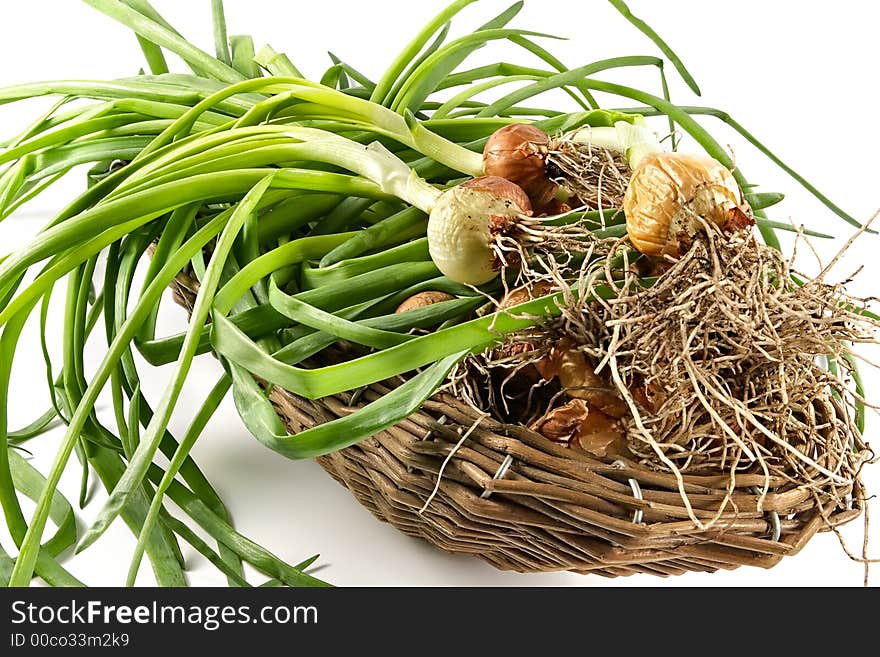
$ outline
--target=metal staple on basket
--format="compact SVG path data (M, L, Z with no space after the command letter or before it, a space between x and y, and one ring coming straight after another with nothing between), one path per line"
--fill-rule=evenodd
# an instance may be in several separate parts
M492 480L498 480L503 478L513 462L513 457L508 454L501 463L498 469L493 476ZM486 489L481 495L481 499L488 499L491 495L493 491Z
M780 517L777 511L771 510L767 512L767 515L771 531L771 536L770 540L776 542L780 539L782 531ZM761 488L756 486L751 489L755 494L760 496L762 493Z

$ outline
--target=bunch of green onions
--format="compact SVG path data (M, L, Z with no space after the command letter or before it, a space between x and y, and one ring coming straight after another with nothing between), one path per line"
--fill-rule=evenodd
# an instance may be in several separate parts
M547 35L506 27L522 8L519 2L467 35L447 41L451 19L474 0L457 0L429 22L375 82L338 58L317 82L305 80L289 58L244 36L228 39L221 0L212 0L216 54L210 55L185 40L146 0L84 0L136 32L151 73L109 82L45 82L0 89L2 103L48 94L60 98L48 112L0 147L0 220L81 164L91 164L88 189L66 206L27 246L0 259L0 501L19 555L14 559L0 549L0 581L21 586L37 575L52 585L81 585L57 559L69 547L87 548L120 515L139 538L127 582L132 585L145 553L161 586L185 584L179 540L203 554L235 585L246 586L243 562L269 577L266 585L323 585L304 571L313 559L291 566L236 532L218 495L188 455L210 418L230 390L244 425L261 443L290 458L310 458L349 446L405 418L438 388L462 356L491 347L501 335L528 327L538 315L558 312L552 295L518 306L509 314L468 319L502 283L493 280L478 288L444 277L430 257L426 235L427 213L442 190L482 173L482 147L498 128L527 120L549 134L661 116L693 137L712 157L731 167L729 155L693 117L703 115L724 120L846 221L856 223L722 111L674 104L669 98L664 59L651 56L620 56L569 69L540 44ZM17 344L26 321L38 312L53 407L24 430L7 427L7 402ZM407 382L347 417L290 436L266 396L269 385L315 400L403 374ZM212 351L224 369L183 436L175 438L167 428L195 357ZM56 488L74 453L83 469L83 492L95 474L110 494L94 525L78 538L72 507ZM185 334L156 336L160 299L175 277L190 268L200 285ZM507 40L544 63L539 68L503 63L466 69L468 55L491 41ZM45 478L19 452L56 421L67 425L62 444ZM162 399L152 403L141 393L134 349L151 365L176 364ZM50 359L46 329L50 298L65 293L63 361L60 367ZM624 67L655 67L660 85L656 94L596 78ZM697 94L694 81L668 46L618 0L612 5L652 40ZM302 363L342 340L358 347L356 359L308 369ZM624 236L623 217L576 211L568 219L584 221L603 236ZM776 245L775 224L761 211L782 199L780 194L747 194L766 242ZM568 113L526 104L553 89L563 89L581 109ZM447 291L453 299L395 314L400 302L423 290ZM106 338L107 350L95 373L87 378L83 354L87 339ZM95 403L107 388L113 399L113 426L98 419ZM193 70L187 74L169 73L164 51L178 54ZM508 83L519 88L491 103L480 102L480 95ZM620 109L598 108L595 91L622 99ZM153 247L143 284L135 287L135 270ZM20 507L19 493L38 502L29 521ZM50 517L58 529L47 542L40 544ZM211 547L191 528L194 522L217 543ZM187 516L181 521L166 508L168 498ZM737 169L738 182L748 193L752 188ZM411 329L439 327L428 334L414 334ZM155 460L160 451L169 461L163 468Z

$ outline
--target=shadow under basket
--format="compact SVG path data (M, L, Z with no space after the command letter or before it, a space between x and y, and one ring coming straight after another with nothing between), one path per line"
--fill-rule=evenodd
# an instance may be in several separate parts
M612 577L643 573L667 577L691 571L710 572L746 565L768 568L800 550L815 534L857 518L862 511L861 491L841 489L813 492L790 482L776 481L759 508L764 475L740 474L725 510L709 529L700 529L690 518L673 475L648 468L633 461L603 459L552 442L524 427L479 417L472 408L448 394L439 393L428 400L421 409L399 424L348 448L316 459L323 469L347 489L378 518L447 552L472 554L503 570L526 572L574 571ZM310 401L274 386L268 396L291 433L341 417L388 392L387 384L375 384L359 391ZM687 494L695 514L705 523L712 519L727 494L728 476L684 476ZM182 273L171 287L176 302L191 312L198 282ZM464 442L456 449L464 434L476 424ZM834 501L841 499L851 500L845 508Z

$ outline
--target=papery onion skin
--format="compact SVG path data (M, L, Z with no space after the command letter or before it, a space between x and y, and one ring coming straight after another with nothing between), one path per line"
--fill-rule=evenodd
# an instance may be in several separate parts
M512 124L496 130L488 139L483 152L483 168L485 175L501 177L514 183L521 187L529 197L533 206L539 208L551 202L559 186L549 178L546 172L546 157L551 145L550 137L537 127L527 124Z
M678 255L680 235L693 236L699 229L698 216L723 228L727 224L732 214L750 214L739 187L730 170L713 158L695 154L662 152L648 155L639 164L624 195L623 207L626 219L627 232L633 245L644 254L653 256Z
M445 301L454 300L454 296L445 292L429 290L417 293L409 297L405 300L396 308L395 313L400 313L428 306Z
M539 280L532 283L515 288L511 290L505 295L501 299L498 306L499 310L504 310L523 303L548 295L556 289L552 282L544 280Z
M551 410L529 427L549 440L556 442L567 443L579 433L581 423L586 419L590 412L586 403L579 399L572 399L565 404Z
M598 410L590 409L589 413L580 423L576 436L578 445L584 450L596 456L603 457L613 454L618 454L626 449L625 444L625 433L620 421Z
M551 410L531 425L530 428L553 442L569 445L575 440L580 448L596 456L603 457L610 452L617 453L625 449L625 435L621 422L592 407L581 399L572 399L565 404Z
M439 198L430 213L427 230L429 253L436 266L449 279L462 284L481 285L495 278L499 272L491 245L498 231L514 226L520 216L531 214L531 205L524 191L515 184L500 178L487 176L474 179L445 191Z
M535 363L535 367L546 382L558 377L559 383L568 396L585 400L590 406L614 418L620 418L628 413L628 407L613 388L609 381L604 380L596 373L584 354L570 337L563 337L555 343L545 357Z
M520 213L530 215L532 211L532 206L529 197L520 186L504 178L496 176L488 175L471 179L460 184L459 187L468 189L472 189L489 192L500 198L511 201L520 209Z

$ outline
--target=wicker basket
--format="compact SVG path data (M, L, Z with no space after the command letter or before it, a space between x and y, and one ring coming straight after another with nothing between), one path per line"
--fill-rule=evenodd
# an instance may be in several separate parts
M731 502L710 529L700 530L689 517L674 477L625 460L608 461L554 443L526 428L479 417L471 408L447 394L437 394L405 421L349 448L315 460L378 518L447 552L473 554L500 569L524 572L572 571L613 577L638 573L666 576L693 571L711 572L746 565L772 567L783 557L797 553L815 534L860 516L862 491L840 490L817 495L786 481L774 481L760 511L758 488L765 483L763 475L739 475ZM292 433L345 415L386 393L394 382L383 382L350 394L310 401L275 387L268 396ZM709 521L727 493L728 477L685 476L686 489L695 514ZM189 274L181 274L172 287L175 300L190 311L198 284ZM832 499L853 499L849 508L841 508ZM455 448L470 428L468 438Z

